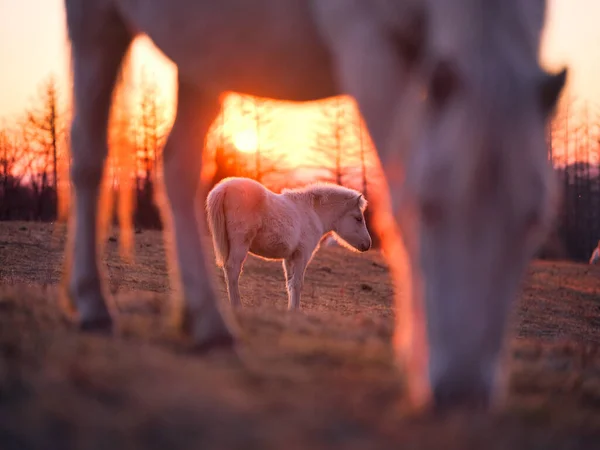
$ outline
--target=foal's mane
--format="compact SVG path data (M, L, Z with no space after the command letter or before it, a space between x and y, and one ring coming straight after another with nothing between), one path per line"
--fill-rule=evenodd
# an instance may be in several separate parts
M316 202L320 205L331 205L339 203L347 203L353 200L359 200L359 206L362 212L366 209L368 202L359 191L332 183L322 182L315 182L300 188L290 189L286 188L281 191L281 194L294 199L304 199Z

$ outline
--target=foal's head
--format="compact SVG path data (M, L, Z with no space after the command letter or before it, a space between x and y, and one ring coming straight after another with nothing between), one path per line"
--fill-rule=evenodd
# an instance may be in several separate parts
M427 332L429 348L429 375L435 404L440 407L466 402L487 405L493 388L507 319L527 264L540 243L553 212L553 171L548 159L546 126L565 82L566 72L548 74L538 64L538 51L545 6L545 0L458 0L450 2L426 1L427 39L417 69L423 95L412 113L420 115L419 125L409 139L403 209L406 213L400 221L415 272L415 283L421 283L427 316Z
M366 226L364 215L364 211L366 207L366 199L359 194L349 199L340 209L340 214L333 224L333 230L337 236L354 248L362 252L369 250L372 243L370 235Z
M328 226L334 233L334 237L339 237L343 242L355 249L362 252L369 250L372 244L370 235L365 223L364 212L367 206L367 200L358 192L341 186L322 184L312 188L312 194L317 208L321 211L321 215L327 218Z

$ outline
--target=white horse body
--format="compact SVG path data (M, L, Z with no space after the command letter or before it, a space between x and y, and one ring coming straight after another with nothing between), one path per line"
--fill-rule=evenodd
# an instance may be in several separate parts
M363 216L367 201L356 191L336 185L318 184L295 190L285 190L280 194L273 193L256 181L246 178L227 178L218 183L207 196L207 211L209 227L212 235L217 264L224 269L230 301L235 306L241 305L238 282L244 261L248 252L266 259L284 260L284 270L286 274L289 296L289 309L297 309L300 305L300 293L303 283L305 270L317 249L322 237L332 231L350 247L364 252L370 248L371 241Z
M159 49L165 53L177 66L180 78L202 87L206 94L218 95L226 91L236 91L258 96L295 101L315 100L335 95L340 92L334 78L332 56L324 44L314 21L311 1L285 0L221 0L217 2L157 0L146 2L127 0L113 0L127 25L148 35ZM190 22L195 25L181 28L177 25ZM191 59L190 55L203 55Z
M391 191L371 196L375 221L397 288L395 345L407 380L409 397L420 406L431 400L438 407L469 403L488 405L499 382L496 377L507 320L526 266L545 231L552 212L553 173L546 157L546 124L565 82L566 71L552 76L540 68L538 54L547 0L64 0L72 54L74 117L71 133L71 179L75 195L67 261L68 295L78 312L82 329L107 331L112 325L99 272L96 249L98 196L106 156L108 119L117 78L133 38L144 32L178 68L177 114L163 153L163 179L169 210L163 208L165 228L175 236L176 264L185 299L184 324L200 350L235 343L232 328L218 304L207 269L201 238L202 223L195 211L205 137L220 108L220 97L227 90L292 101L312 100L342 93L355 98L381 161ZM388 213L390 202L399 216L391 221Z

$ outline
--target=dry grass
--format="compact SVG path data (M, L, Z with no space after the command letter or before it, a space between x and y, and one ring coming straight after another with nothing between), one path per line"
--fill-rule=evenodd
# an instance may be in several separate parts
M136 449L280 449L425 448L546 449L600 448L600 268L566 263L536 263L531 267L519 307L517 334L511 349L511 393L507 409L496 415L457 414L447 418L413 417L406 413L390 346L393 321L392 290L385 262L376 251L360 256L335 247L321 250L308 270L301 314L286 314L286 296L280 264L249 258L241 281L242 299L247 307L239 315L243 340L239 358L220 353L200 358L187 353L185 344L175 336L165 317L169 289L160 234L146 231L136 236L137 263L129 267L118 261L117 243L109 240L105 265L119 313L117 330L113 336L91 336L78 333L60 312L55 301L65 239L61 232L54 242L50 226L30 223L0 223L0 449ZM223 301L226 297L221 275L218 284Z

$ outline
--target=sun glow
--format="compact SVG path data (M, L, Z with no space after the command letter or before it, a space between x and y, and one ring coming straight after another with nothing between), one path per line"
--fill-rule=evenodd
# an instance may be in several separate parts
M243 153L251 153L256 151L259 146L259 138L255 130L249 129L245 129L235 132L232 138L233 143L237 150Z

